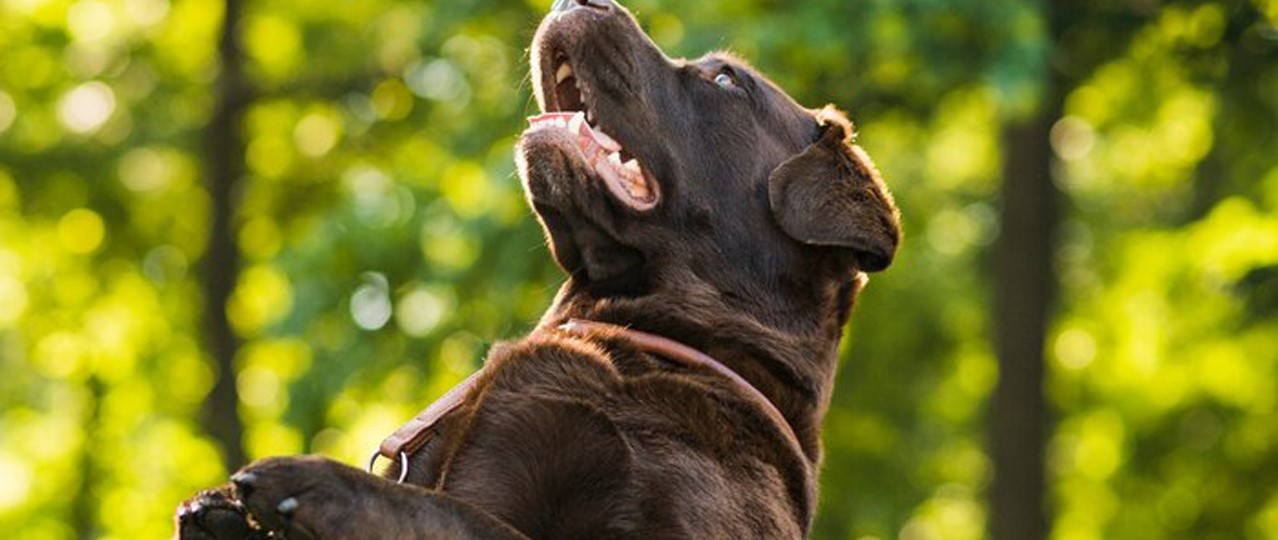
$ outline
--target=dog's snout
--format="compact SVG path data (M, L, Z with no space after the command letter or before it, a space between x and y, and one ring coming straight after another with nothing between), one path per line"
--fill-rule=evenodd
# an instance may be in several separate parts
M557 0L551 9L551 13L561 13L584 7L602 10L610 10L613 6L612 0Z

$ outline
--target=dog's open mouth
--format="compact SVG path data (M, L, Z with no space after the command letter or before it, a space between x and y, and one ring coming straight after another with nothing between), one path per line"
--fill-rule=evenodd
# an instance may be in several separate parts
M601 129L591 108L590 89L577 77L566 58L560 57L555 62L554 88L546 93L546 112L528 119L531 125L529 132L544 130L561 130L567 133L580 151L582 159L603 181L609 192L617 199L635 210L644 211L654 208L659 200L659 191L656 184L636 157L631 154L616 140Z

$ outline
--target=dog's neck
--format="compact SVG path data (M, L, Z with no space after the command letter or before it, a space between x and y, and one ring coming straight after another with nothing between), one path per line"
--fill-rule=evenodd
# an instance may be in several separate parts
M540 323L543 328L554 328L574 318L620 325L673 339L706 353L735 371L763 393L782 413L793 429L808 459L815 463L820 460L819 431L832 391L839 341L852 304L865 280L860 276L848 282L830 287L816 306L799 312L790 309L780 313L727 304L722 295L708 288L687 286L636 297L598 297L575 281L568 280ZM687 283L672 279L666 283Z

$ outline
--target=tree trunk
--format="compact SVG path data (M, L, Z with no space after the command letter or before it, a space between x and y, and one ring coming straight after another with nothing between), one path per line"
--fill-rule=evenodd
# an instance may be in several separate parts
M990 532L993 540L1038 540L1048 537L1049 516L1045 503L1047 491L1045 453L1050 420L1044 393L1045 344L1056 286L1054 259L1060 195L1053 181L1053 151L1050 141L1050 130L1062 114L1066 80L1058 70L1060 58L1048 58L1040 106L1032 117L1013 120L1003 128L1003 175L1001 232L996 245L994 295L995 346L998 359L999 376L992 403L991 438L993 473ZM1064 9L1060 1L1047 3L1045 16L1049 22L1051 49L1061 55L1059 40Z
M211 216L207 252L203 262L204 330L206 345L217 375L215 384L205 403L204 413L207 431L220 443L226 468L232 471L246 462L242 441L243 425L238 413L238 395L234 362L239 343L227 316L226 306L234 288L239 269L240 257L234 234L234 224L240 180L244 173L245 144L240 130L249 93L243 70L243 58L238 39L238 30L242 9L242 0L226 0L224 17L219 45L220 72L217 87L219 93L217 107L205 133L205 163L206 179L211 201Z
M90 375L86 384L91 400L87 405L88 409L83 428L84 440L79 461L76 467L80 475L78 485L74 491L74 499L71 506L71 523L75 530L75 538L82 540L91 540L101 537L101 532L98 518L99 484L103 471L98 461L97 447L100 443L102 403L106 391L104 383L95 375Z
M1046 537L1044 452L1048 421L1043 391L1044 365L1044 345L1054 287L1052 260L1054 254L1057 195L1050 176L1051 152L1048 135L1054 119L1045 113L1029 121L1009 126L1004 130L1005 148L1002 229L997 248L995 294L996 347L998 355L999 377L993 401L992 440L994 474L991 533L995 540L1034 540Z

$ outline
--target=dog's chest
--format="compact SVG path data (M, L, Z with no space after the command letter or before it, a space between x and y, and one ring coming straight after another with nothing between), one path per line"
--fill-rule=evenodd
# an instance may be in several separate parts
M749 417L722 405L721 396L697 380L636 361L619 367L597 357L540 349L513 358L495 357L488 360L496 372L474 401L442 423L440 437L423 452L421 469L431 473L420 481L485 509L534 538L565 538L758 537L759 531L769 531L768 538L801 538L801 515L808 513L793 496L796 472L770 459L769 439L750 431Z

